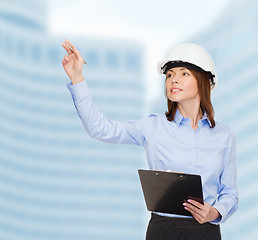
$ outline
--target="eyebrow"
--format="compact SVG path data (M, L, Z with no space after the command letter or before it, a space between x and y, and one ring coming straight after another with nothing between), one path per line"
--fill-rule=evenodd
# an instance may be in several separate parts
M185 70L188 68L184 67L178 70L181 70L179 71ZM171 70L169 68L168 73L170 70L170 72L174 72L173 69Z

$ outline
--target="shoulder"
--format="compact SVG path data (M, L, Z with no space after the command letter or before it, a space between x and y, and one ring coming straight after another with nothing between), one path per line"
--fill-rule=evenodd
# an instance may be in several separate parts
M149 115L148 118L159 119L163 119L165 117L166 118L165 114L163 113L153 113Z
M149 117L144 118L137 122L142 126L143 129L148 129L148 130L156 128L160 126L165 121L167 121L165 114L161 113L153 113L148 116Z
M227 132L230 133L234 131L227 125L218 121L215 121L215 128L219 129L217 130L222 130Z
M152 122L157 124L157 123L165 121L167 121L167 119L164 113L154 113L150 114L147 118L148 120Z
M223 135L229 138L235 138L235 135L233 130L228 126L218 121L215 121L215 125L214 130L215 131L218 133Z

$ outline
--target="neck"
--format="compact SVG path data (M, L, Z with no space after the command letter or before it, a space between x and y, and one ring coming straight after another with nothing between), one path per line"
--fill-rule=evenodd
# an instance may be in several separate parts
M186 118L190 118L191 120L191 125L194 130L198 128L198 122L202 117L201 109L200 108L200 104L191 104L185 105L187 104L182 104L178 103L177 105L178 109L183 117Z

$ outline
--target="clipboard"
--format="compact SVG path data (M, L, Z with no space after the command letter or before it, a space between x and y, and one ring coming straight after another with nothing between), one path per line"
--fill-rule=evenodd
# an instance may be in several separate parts
M200 175L182 173L176 172L157 170L147 170L139 169L138 172L144 196L147 208L149 211L182 215L189 216L193 216L190 212L184 209L183 203L188 199L192 199L197 201L203 204L203 197L201 177Z

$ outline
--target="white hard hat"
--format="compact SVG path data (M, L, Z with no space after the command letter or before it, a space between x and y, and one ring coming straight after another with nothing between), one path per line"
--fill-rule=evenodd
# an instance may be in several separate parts
M196 44L190 43L184 43L186 44L181 44L174 47L165 60L158 63L158 72L162 74L165 74L167 70L172 68L175 67L181 67L181 66L201 72L208 72L210 75L211 90L215 88L217 84L217 77L215 69L214 61L206 50L200 46Z

